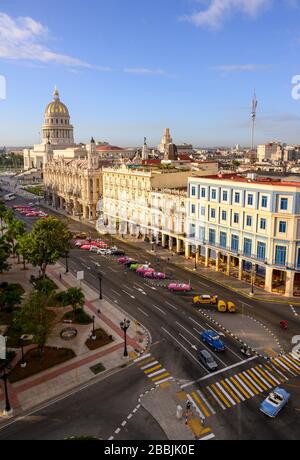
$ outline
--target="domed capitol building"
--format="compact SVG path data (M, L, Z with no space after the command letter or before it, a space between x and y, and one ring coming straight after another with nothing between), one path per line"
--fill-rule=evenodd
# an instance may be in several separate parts
M69 111L66 105L61 102L58 90L55 88L53 101L48 104L45 110L44 117L44 123L42 127L42 144L34 145L33 149L28 149L24 150L24 169L27 170L33 169L42 170L44 165L47 151L52 150L54 157L75 158L83 154L82 146L77 146L74 143L74 128L71 124Z

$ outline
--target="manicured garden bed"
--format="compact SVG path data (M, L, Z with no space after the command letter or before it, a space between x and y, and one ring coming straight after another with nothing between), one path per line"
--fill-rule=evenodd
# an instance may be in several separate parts
M25 360L27 364L26 368L22 369L19 362L17 365L12 371L9 378L10 382L14 383L32 376L51 368L55 366L63 363L72 359L76 356L73 350L65 348L60 348L46 347L41 355L38 349L30 350L25 356Z
M86 325L91 324L93 321L91 317L83 310L81 309L79 309L75 311L77 312L72 311L65 314L63 318L65 320L72 321L73 324Z
M106 333L103 329L97 329L95 332L96 337L96 341L91 338L88 339L85 344L89 349L90 350L94 350L105 346L113 342L113 338Z

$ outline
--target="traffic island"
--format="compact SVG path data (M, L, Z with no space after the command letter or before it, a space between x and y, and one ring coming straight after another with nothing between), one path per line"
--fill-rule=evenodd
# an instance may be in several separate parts
M15 383L37 374L41 372L49 369L53 367L66 362L76 357L76 356L73 350L67 348L63 348L45 347L43 352L35 348L36 349L31 350L25 354L24 359L27 364L28 365L24 368L21 367L21 361L16 365L10 374L9 379L10 383Z

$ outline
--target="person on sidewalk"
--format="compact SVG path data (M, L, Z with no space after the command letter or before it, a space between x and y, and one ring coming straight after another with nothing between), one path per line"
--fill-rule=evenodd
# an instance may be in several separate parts
M60 281L62 281L62 274L60 272L59 277Z

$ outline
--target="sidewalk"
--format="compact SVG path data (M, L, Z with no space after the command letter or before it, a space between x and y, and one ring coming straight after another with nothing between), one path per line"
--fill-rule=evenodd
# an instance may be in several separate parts
M186 405L189 399L186 393L182 391L178 383L174 381L163 384L142 396L141 401L141 405L148 411L161 427L170 441L192 441L200 439L208 435L213 436L210 428L204 426L204 422L196 412L195 407L192 407L187 416L186 411ZM179 405L182 409L182 416L179 420L177 417L177 410Z
M101 363L105 369L104 374L113 370L123 367L131 361L123 358L124 342L123 332L120 328L120 323L125 317L132 320L132 325L127 333L129 354L138 353L143 353L150 343L150 336L144 327L136 323L134 318L124 312L117 306L105 300L100 301L98 293L83 282L82 289L86 298L85 311L91 315L95 315L95 329L100 327L113 337L113 342L92 352L86 347L85 342L89 337L92 326L74 326L80 332L75 340L66 342L59 337L59 332L69 325L58 323L49 340L48 345L56 347L65 347L74 349L77 355L74 359L16 383L9 385L9 393L12 405L16 414L37 406L96 378L90 367ZM48 276L54 280L60 291L76 286L78 282L72 274L65 275L63 266L58 264L48 268ZM28 292L30 286L29 279L31 274L37 275L37 269L32 268L24 272L21 265L14 265L14 270L2 276L4 280L10 282L20 282ZM3 390L1 384L0 391L0 409L3 409ZM20 349L16 360L20 360Z

